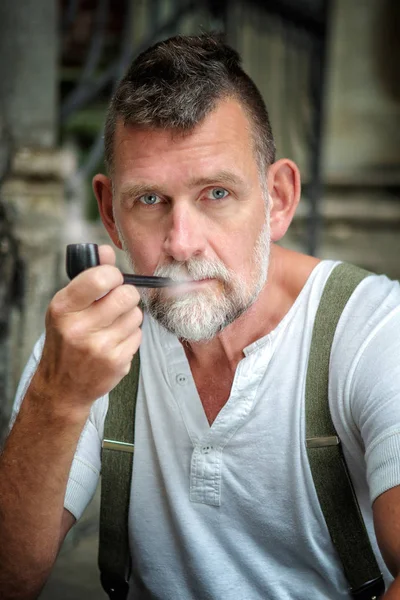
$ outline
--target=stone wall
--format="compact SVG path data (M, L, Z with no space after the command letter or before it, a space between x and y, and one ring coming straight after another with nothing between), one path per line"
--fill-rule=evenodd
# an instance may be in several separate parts
M56 147L58 31L57 3L52 0L3 0L0 4L0 191L0 273L4 278L0 287L0 321L2 328L0 336L0 442L5 433L5 425L8 421L17 382L34 343L44 329L44 316L47 305L60 281L61 239L60 235L64 219L64 196L63 192L64 162Z
M400 4L394 0L332 0L329 32L326 80L324 143L322 150L324 192L320 204L322 227L317 256L350 261L400 280L400 126L400 88L399 83L400 45L395 25L400 15ZM301 32L288 31L278 19L265 13L261 8L238 0L232 0L230 30L231 40L243 55L245 67L261 89L270 113L279 156L291 157L300 167L303 181L308 182L310 156L305 142L309 133L311 110L308 86L309 67L307 42ZM307 222L309 207L305 192L294 222L282 243L297 250L306 251Z
M2 405L5 414L9 415L12 398L22 370L32 350L33 345L44 329L44 317L49 300L60 285L60 273L62 228L65 216L63 195L62 156L53 149L33 149L25 148L13 153L10 171L4 180L1 189L1 200L15 245L18 249L18 259L14 276L18 283L18 289L15 293L10 308L9 333L8 345L9 349L8 365L9 393Z

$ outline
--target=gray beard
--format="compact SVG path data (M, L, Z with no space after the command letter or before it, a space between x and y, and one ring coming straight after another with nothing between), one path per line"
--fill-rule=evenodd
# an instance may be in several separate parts
M148 313L153 317L167 330L183 341L194 342L202 342L209 341L246 311L257 299L267 280L270 249L270 239L269 218L267 217L254 249L253 275L249 284L234 272L227 269L221 261L209 261L193 258L185 262L174 262L157 268L154 275L169 277L178 280L197 280L207 278L217 279L223 291L216 292L212 285L207 289L175 295L171 292L164 289L141 289L141 295L143 304ZM122 236L120 235L123 247L134 271L135 267L128 253Z

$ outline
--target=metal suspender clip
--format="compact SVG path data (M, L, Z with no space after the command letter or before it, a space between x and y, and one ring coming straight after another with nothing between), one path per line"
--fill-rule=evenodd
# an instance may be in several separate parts
M317 437L307 438L306 441L307 448L319 448L323 447L339 445L340 443L338 436L328 436L324 437Z
M103 439L102 446L102 448L107 449L114 450L131 453L133 454L134 452L134 445L135 444L118 441L117 440Z
M382 575L381 576L373 580L367 582L357 589L355 590L351 589L351 597L357 600L378 600L384 594L385 590L385 586L384 581Z

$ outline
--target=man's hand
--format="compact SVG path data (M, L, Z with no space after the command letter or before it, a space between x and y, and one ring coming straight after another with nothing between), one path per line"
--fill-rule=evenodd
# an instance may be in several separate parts
M140 343L142 314L138 307L139 295L134 287L123 284L123 276L114 265L115 257L113 250L108 246L100 248L101 265L81 273L52 299L46 318L46 337L41 360L26 393L16 420L0 456L0 597L11 600L25 600L37 598L52 568L64 535L75 519L64 510L65 491L74 454L93 401L111 390L129 370L132 358Z
M99 250L101 265L82 272L54 296L49 306L46 317L46 336L42 357L32 383L36 392L48 402L52 402L57 412L70 411L87 412L95 399L109 392L129 371L132 358L138 349L141 339L140 327L143 316L138 304L140 300L139 292L131 285L123 285L123 276L115 266L115 254L110 246L101 246Z
M391 586L383 597L384 600L398 600L400 597L400 486L395 486L382 494L376 499L373 505L373 513L375 530L379 547L386 565L395 579Z

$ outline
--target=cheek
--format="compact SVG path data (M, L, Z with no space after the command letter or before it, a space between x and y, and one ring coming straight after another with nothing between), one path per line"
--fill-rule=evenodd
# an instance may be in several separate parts
M232 234L227 239L223 240L219 237L219 244L215 249L216 255L220 261L222 261L226 268L238 276L246 281L249 279L252 270L254 251L249 236L243 236L243 232L236 235Z
M258 231L251 231L240 240L238 240L235 246L234 255L236 266L236 272L243 277L246 282L251 284L254 282L254 278L258 278L263 261L260 254L268 256L269 252L267 239L264 237L265 233L262 229Z
M142 273L147 274L152 274L156 268L162 261L162 243L158 237L148 234L144 235L140 232L129 231L126 241L128 246L128 250L137 270Z

